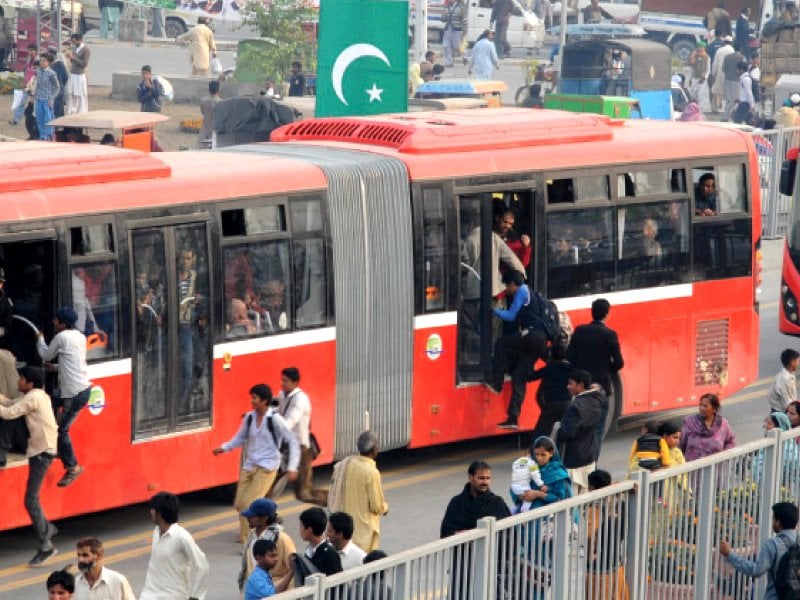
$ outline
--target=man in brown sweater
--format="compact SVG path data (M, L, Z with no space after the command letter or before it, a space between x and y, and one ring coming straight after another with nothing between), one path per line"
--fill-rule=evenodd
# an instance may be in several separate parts
M24 502L39 542L39 550L29 562L30 567L40 567L58 552L50 540L58 533L56 527L46 519L40 501L40 490L47 471L55 458L58 429L49 396L43 391L44 375L42 368L27 366L20 370L19 391L24 394L22 398L13 400L0 395L0 419L14 419L24 415L30 435L27 451L29 470Z
M88 94L86 72L89 62L91 53L89 49L83 42L83 36L79 32L71 35L72 50L65 55L70 61L69 78L66 87L66 114L84 113L88 111Z

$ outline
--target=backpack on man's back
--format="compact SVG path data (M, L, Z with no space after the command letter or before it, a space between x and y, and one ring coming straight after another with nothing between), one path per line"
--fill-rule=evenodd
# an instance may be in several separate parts
M796 542L790 545L778 536L782 543L787 547L786 551L777 563L773 573L776 593L779 600L800 600L800 545Z

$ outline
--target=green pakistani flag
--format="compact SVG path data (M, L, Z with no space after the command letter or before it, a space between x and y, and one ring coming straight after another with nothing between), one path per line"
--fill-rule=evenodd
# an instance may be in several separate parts
M406 112L408 91L408 0L321 0L320 13L317 82L317 95L315 113L317 117Z

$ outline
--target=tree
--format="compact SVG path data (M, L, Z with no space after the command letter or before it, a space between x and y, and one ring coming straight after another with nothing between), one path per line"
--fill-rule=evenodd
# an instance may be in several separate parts
M257 29L259 36L266 41L262 44L245 46L237 58L237 62L243 70L263 72L265 76L273 77L276 82L281 82L288 73L294 60L300 60L306 68L315 68L316 60L316 31L317 12L310 3L306 3L301 0L273 0L265 2L253 0L245 4L241 12L243 25Z

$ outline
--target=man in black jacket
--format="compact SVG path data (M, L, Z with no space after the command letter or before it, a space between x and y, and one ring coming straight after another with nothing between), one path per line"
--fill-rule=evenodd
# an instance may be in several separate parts
M309 544L304 554L311 562L318 571L326 575L331 575L342 571L341 560L336 549L325 537L325 532L327 525L327 517L324 510L318 507L313 507L302 512L299 517L300 522L299 529L301 538Z
M448 504L440 529L440 537L445 538L460 532L476 528L479 519L490 516L500 519L510 516L510 511L501 497L490 491L491 468L485 461L474 461L468 467L468 481L461 493L453 497ZM467 599L472 598L470 586L472 578L468 570L471 564L470 549L468 545L459 552L453 552L450 573L450 598Z
M613 394L612 381L612 375L618 372L624 365L617 333L604 324L610 311L610 303L606 300L601 298L594 301L591 306L592 322L578 326L575 330L571 339L567 354L567 359L574 368L590 372L593 381L599 384L609 398Z
M597 386L593 386L591 376L587 371L576 370L569 374L567 388L573 397L562 418L558 436L559 448L563 445L562 462L567 469L573 484L573 492L577 494L588 490L588 474L595 470L595 463L599 456L604 424L608 409L608 400L602 390Z

